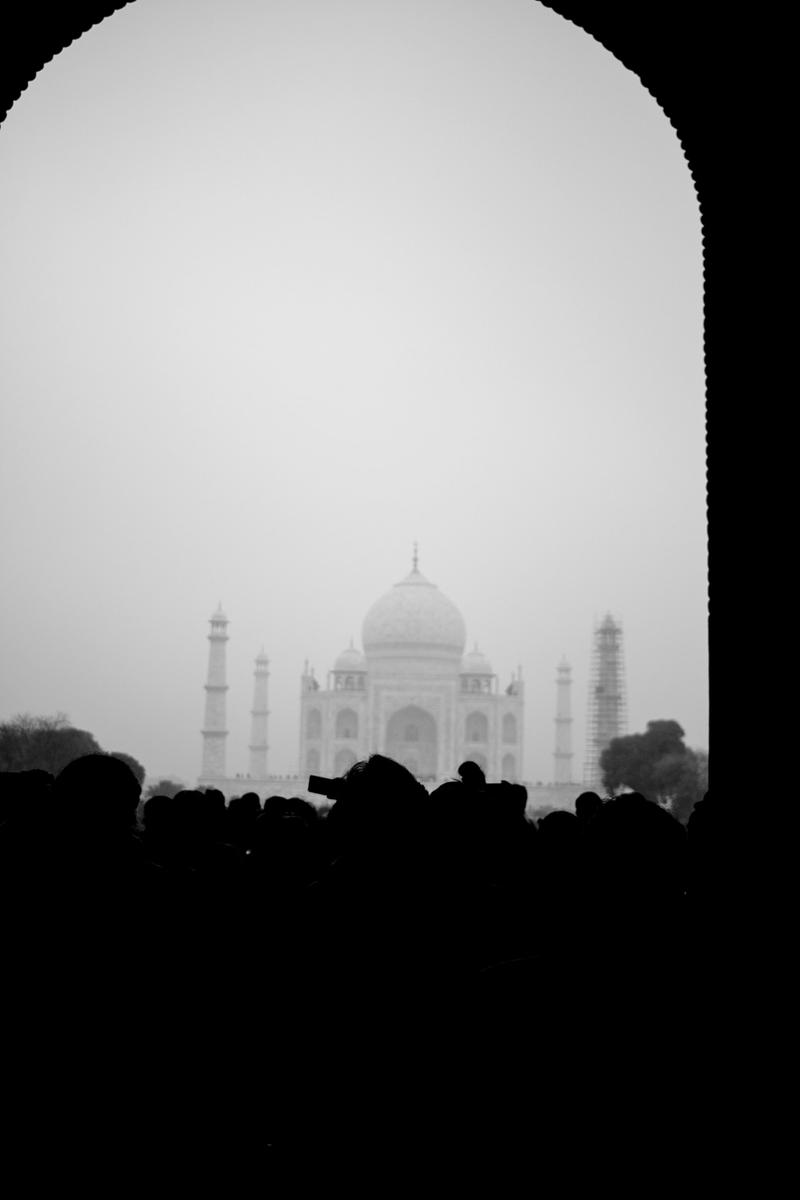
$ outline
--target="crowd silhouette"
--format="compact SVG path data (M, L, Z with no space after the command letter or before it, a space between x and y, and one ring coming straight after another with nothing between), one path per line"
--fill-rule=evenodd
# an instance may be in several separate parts
M109 1070L106 1095L133 1077L146 1083L150 1129L173 1126L169 1105L180 1095L182 1111L232 1110L247 1079L258 1091L257 1144L298 1153L311 1142L352 1149L420 1140L423 1125L444 1138L444 1109L457 1146L467 1129L498 1127L552 1146L559 1131L576 1136L578 1114L591 1112L595 1131L626 1095L624 1140L652 1138L653 1096L686 1089L689 1008L712 993L722 965L739 952L736 902L743 889L736 812L706 794L685 825L637 792L604 800L590 791L578 797L574 812L554 810L537 822L526 815L526 788L510 784L489 785L473 763L430 793L403 767L378 754L354 765L338 785L332 805L320 811L306 800L246 792L227 803L220 790L187 790L141 802L139 784L125 762L96 753L72 762L55 778L36 770L0 776L0 869L8 976L5 1034L36 1028L35 1045L49 1044L49 1064L82 1048L70 1070ZM528 1093L528 1105L509 1104L511 1078ZM406 1086L414 1098L396 1114Z

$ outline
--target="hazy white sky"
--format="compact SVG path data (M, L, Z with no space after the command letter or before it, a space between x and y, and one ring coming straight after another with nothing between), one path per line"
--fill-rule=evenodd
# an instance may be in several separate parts
M108 748L132 752L152 774L195 779L200 766L208 617L221 599L230 619L228 771L246 771L253 659L263 643L271 660L271 770L297 769L300 671L307 656L321 680L375 598L409 571L413 539L420 540L420 569L457 603L504 685L519 662L527 682L525 778L552 779L556 665L563 652L572 661L575 767L582 766L592 623L608 609L623 620L631 733L657 717L680 720L690 745L707 746L706 547L701 241L698 203L675 130L636 77L580 29L532 0L138 0L98 25L44 68L0 126L0 376L2 380L0 714L64 712Z

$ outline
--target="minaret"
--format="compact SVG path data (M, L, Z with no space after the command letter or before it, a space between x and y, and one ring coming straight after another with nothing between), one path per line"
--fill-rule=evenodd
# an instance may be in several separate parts
M524 727L524 704L525 688L522 665L518 663L515 685L515 692L517 699L518 731L518 752L517 779L523 779L525 746Z
M249 775L252 779L265 780L267 776L267 761L268 695L269 661L263 648L255 660L253 706L251 712L252 723L251 728Z
M226 727L226 649L228 620L223 611L220 603L217 610L210 618L208 679L206 685L205 721L203 731L203 757L201 778L208 780L226 778L226 739L228 734Z
M557 669L557 701L555 722L554 781L556 785L568 784L572 781L571 719L571 666L563 655Z

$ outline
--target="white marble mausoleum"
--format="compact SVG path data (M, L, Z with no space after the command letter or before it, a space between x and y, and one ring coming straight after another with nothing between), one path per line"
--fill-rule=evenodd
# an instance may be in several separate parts
M267 770L267 709L268 660L263 652L256 658L249 773L232 777L226 773L226 695L225 656L228 620L220 607L211 619L209 666L203 736L203 764L198 786L216 786L228 796L250 790L266 794L307 795L308 774L340 776L356 761L378 751L406 765L428 788L455 776L458 765L468 758L481 765L489 780L523 781L524 687L520 669L503 688L486 657L475 647L466 653L466 627L458 607L419 571L416 550L411 571L373 603L362 622L362 649L350 644L335 660L323 686L306 664L301 675L298 775L286 778L272 775Z

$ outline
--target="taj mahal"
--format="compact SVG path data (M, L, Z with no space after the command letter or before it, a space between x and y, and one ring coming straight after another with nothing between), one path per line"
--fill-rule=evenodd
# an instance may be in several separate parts
M476 647L466 653L467 630L457 605L420 572L415 545L411 571L375 601L362 619L362 650L351 643L335 660L323 687L306 662L300 678L298 774L289 778L268 773L268 695L269 661L263 650L255 660L248 775L230 777L226 770L226 651L228 620L221 607L211 615L202 763L198 787L218 787L228 798L248 790L264 795L283 794L315 799L307 790L308 775L340 776L357 761L378 752L403 763L429 790L456 774L458 765L468 759L480 765L489 781L523 781L524 686L520 667L503 688L487 657ZM570 684L561 666L560 684Z

